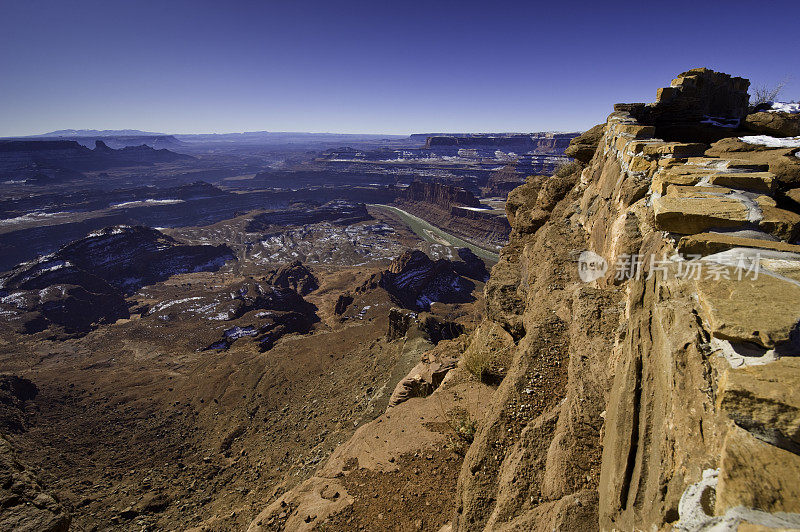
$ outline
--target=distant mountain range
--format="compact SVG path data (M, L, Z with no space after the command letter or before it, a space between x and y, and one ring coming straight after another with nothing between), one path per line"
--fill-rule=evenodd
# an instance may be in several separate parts
M127 136L162 136L166 133L148 132L133 129L111 130L79 129L65 129L63 130L58 130L47 133L36 135L31 135L28 137L104 137Z

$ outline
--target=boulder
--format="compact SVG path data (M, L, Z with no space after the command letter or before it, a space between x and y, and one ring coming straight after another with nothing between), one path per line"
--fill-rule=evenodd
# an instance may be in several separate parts
M797 150L792 148L772 148L760 145L745 143L738 138L734 137L724 139L712 145L710 149L706 151L706 155L717 157L734 157L741 160L748 160L755 164L767 164L769 172L774 174L780 188L795 188L800 186L800 158L792 154Z
M459 350L452 347L458 347L459 343L444 342L432 350L425 353L418 364L395 386L387 407L394 407L414 397L425 397L431 394L441 384L448 372L456 367L458 360Z
M777 238L786 241L794 241L800 226L800 215L777 207L775 200L766 196L758 196L753 200L725 188L716 189L705 187L669 186L666 196L654 199L653 205L657 229L680 234L694 234L716 229L756 226Z
M756 199L761 212L761 218L758 223L760 228L783 241L792 242L796 240L800 226L800 216L796 213L782 209L776 207L774 201L763 196Z
M565 151L565 155L587 164L590 162L597 148L605 130L605 124L598 124L577 137L571 140L569 145Z
M775 183L775 175L769 172L733 172L729 173L723 173L713 174L708 177L710 183L715 185L760 192L769 192L773 190Z
M761 134L779 137L789 137L800 136L800 114L796 114L781 112L757 112L746 116L744 123L745 127L756 133Z
M759 274L756 279L745 275L740 281L734 267L724 267L728 280L721 276L717 279L703 275L694 280L695 288L707 327L714 337L735 342L752 342L769 349L794 340L794 333L800 323L800 286L789 280L785 280L766 273Z
M717 407L729 416L739 426L749 431L764 441L796 453L800 450L800 360L793 357L785 357L769 364L748 366L736 369L728 369L718 383Z
M716 491L715 515L724 515L727 510L740 506L770 512L800 513L800 456L764 442L743 429L734 425L730 429L724 442L721 455L719 479Z
M712 228L724 228L741 226L747 224L750 216L750 209L739 200L731 197L715 196L700 193L693 197L676 197L666 196L656 199L653 204L656 224L658 229L681 234L692 234L704 232Z

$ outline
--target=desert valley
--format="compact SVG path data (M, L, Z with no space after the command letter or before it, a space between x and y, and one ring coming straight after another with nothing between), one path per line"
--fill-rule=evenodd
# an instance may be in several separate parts
M583 133L435 134L394 137L271 134L174 136L126 132L72 131L0 142L5 188L1 239L3 247L0 414L4 471L0 525L19 530L297 530L658 529L697 530L751 523L760 530L798 526L797 458L796 322L800 171L797 104L748 106L747 80L698 68L682 74L650 104L618 104L606 122ZM644 263L619 273L621 258L646 253L666 257L685 252L694 265L716 268L716 277L681 277L682 261L673 257L665 267ZM761 269L761 281L730 281L734 258ZM582 250L591 249L607 266L586 278ZM765 310L753 315L738 300Z
M796 4L781 0L762 5L682 1L652 7L636 0L540 2L251 2L40 0L0 5L0 532L800 532L800 95Z

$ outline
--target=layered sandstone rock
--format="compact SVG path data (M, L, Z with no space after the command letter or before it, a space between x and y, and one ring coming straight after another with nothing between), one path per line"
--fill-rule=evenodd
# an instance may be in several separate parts
M795 241L799 219L792 196L796 181L783 151L744 150L736 143L719 141L711 148L696 140L704 130L717 139L735 134L736 129L703 122L708 117L740 120L747 111L747 80L697 68L683 74L651 104L618 105L605 123L594 154L571 172L548 178L533 178L509 194L506 210L513 232L485 287L486 315L462 353L459 371L471 360L499 360L505 371L497 373L491 394L461 468L450 529L460 531L497 530L767 530L800 528L799 455L800 412L795 391L800 351L800 255ZM579 266L586 249L594 253L592 276ZM397 407L430 407L430 399L416 398ZM372 441L367 434L356 434L347 449Z
M789 479L795 477L795 423L800 422L791 392L795 364L781 356L800 354L793 331L798 327L796 276L800 262L794 242L799 217L781 197L792 174L777 175L784 153L718 150L712 154L694 140L694 124L689 139L657 137L664 130L673 135L707 115L744 118L747 81L699 69L683 75L651 105L618 106L605 125L597 151L555 203L541 203L541 191L555 180L530 182L510 193L507 211L514 231L486 287L488 321L478 328L470 350L485 342L492 323L504 328L516 341L509 372L501 383L462 468L453 530L670 529L697 530L700 524L792 525L800 520L772 512L795 512L799 498ZM607 260L608 272L586 285L579 280L575 262L581 249L590 249ZM712 471L703 505L681 504L704 477L704 471ZM760 277L736 279L738 260L752 269L758 263ZM699 280L684 273L695 266L708 269ZM678 260L677 252L704 255L705 259ZM727 95L710 102L712 92Z
M486 248L498 249L507 242L510 229L508 222L502 214L482 205L472 193L460 187L439 183L427 183L414 181L402 194L396 202L402 208L467 241Z

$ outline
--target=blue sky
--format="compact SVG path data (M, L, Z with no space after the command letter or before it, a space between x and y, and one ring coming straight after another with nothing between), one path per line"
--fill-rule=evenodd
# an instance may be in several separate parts
M581 130L604 120L615 102L654 101L655 91L685 69L703 66L750 78L755 84L774 84L791 75L783 95L785 99L800 99L800 35L795 1L695 0L691 2L537 1L314 1L88 1L0 0L0 135L26 135L67 128L136 129L174 133L252 131L256 130L373 133Z

